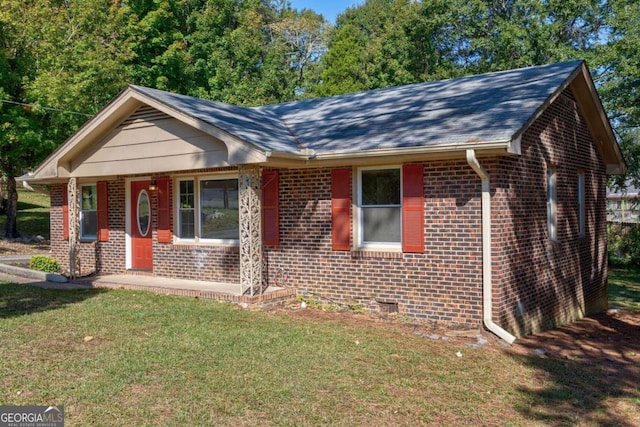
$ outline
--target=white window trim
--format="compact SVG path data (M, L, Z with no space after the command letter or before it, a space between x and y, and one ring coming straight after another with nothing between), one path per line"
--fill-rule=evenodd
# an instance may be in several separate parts
M239 246L239 239L208 239L199 237L201 230L200 193L200 181L213 180L219 180L236 179L239 183L239 178L238 174L228 173L223 174L214 174L187 176L180 176L175 179L174 204L174 242L177 244L193 244L216 245ZM194 181L194 238L180 238L180 181ZM238 184L238 192L240 191Z
M357 169L357 173L356 192L357 196L356 205L356 214L357 244L358 249L381 250L402 250L402 216L400 222L400 235L401 237L399 242L363 242L363 228L362 181L362 171L371 170L375 170L396 169L400 171L400 205L375 205L379 207L399 207L402 215L402 197L403 192L402 165L389 165L387 166L375 166L361 167Z
M79 238L84 241L88 241L97 240L97 213L98 209L97 190L97 182L88 182L79 184L78 193L79 210L78 210L80 234ZM83 187L91 187L91 186L95 187L96 206L96 210L87 210L83 209L82 200L82 191ZM85 234L82 226L84 218L84 213L87 211L96 213L96 234Z
M579 236L585 236L586 232L586 214L585 197L586 193L585 184L585 174L583 171L579 171L577 176L578 204L578 232Z
M557 172L556 167L548 164L547 169L547 223L548 239L552 241L557 241L558 237L557 224Z

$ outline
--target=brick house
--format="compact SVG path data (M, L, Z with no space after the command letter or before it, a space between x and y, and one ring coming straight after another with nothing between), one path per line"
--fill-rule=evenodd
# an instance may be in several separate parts
M39 166L29 182L49 185L51 200L51 251L71 274L116 274L140 270L156 276L234 283L254 294L273 284L301 289L344 302L358 302L373 310L395 310L406 316L467 325L483 325L507 341L607 308L606 214L605 205L607 175L625 171L625 164L584 61L570 62L255 108L239 107L136 86L128 87Z

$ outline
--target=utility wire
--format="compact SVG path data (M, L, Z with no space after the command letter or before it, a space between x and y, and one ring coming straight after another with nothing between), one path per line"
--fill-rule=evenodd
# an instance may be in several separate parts
M35 104L31 104L13 101L5 100L1 100L0 98L0 102L5 103L23 106L33 108L39 108L45 110L54 111L63 113L79 115L88 117L92 117L92 115L84 113L77 112L49 107L36 106Z

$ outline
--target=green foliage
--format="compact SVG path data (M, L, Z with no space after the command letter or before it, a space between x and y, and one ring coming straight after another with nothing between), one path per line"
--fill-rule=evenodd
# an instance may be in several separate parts
M640 224L607 223L608 239L608 253L610 266L640 266Z
M418 77L410 72L415 68L413 61L423 57L422 53L415 58L416 50L412 48L413 20L421 5L405 0L394 2L387 0L371 0L358 7L350 9L340 16L335 30L329 40L329 49L323 59L322 82L318 88L319 95L331 95L416 82Z
M618 266L640 266L640 228L634 224L609 224L608 249L610 264Z
M45 256L39 255L35 255L31 257L29 265L30 269L50 273L61 273L61 268L57 260L53 258Z
M338 18L336 28L329 41L329 49L323 60L322 83L318 89L322 95L336 94L356 90L371 89L422 81L454 77L466 74L494 71L567 60L580 57L596 61L596 49L607 43L608 3L595 0L583 0L534 2L523 0L504 2L489 2L482 0L430 0L419 2L383 0L369 0L358 6L350 9Z

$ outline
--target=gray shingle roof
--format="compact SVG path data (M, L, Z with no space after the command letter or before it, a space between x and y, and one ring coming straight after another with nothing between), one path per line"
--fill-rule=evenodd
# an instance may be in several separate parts
M386 148L444 146L457 143L509 141L522 129L536 112L581 65L582 60L561 63L383 89L345 95L251 108L236 106L135 86L134 89L184 113L217 127L264 150L287 153L297 153L304 147L318 153L347 150L359 151Z

